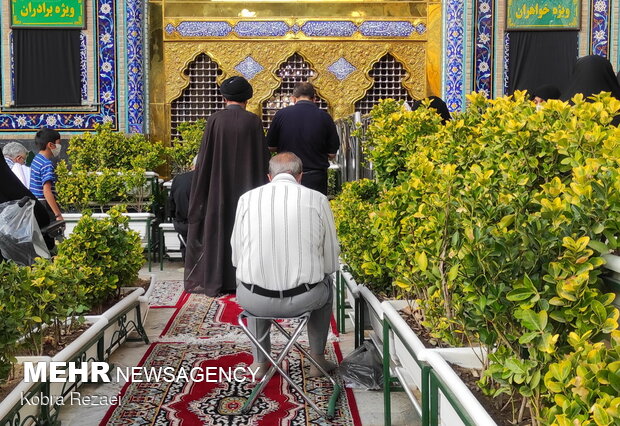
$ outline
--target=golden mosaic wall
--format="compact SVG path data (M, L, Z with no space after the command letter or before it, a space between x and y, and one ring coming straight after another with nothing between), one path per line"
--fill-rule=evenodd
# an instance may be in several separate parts
M189 77L183 72L199 54L204 53L217 63L223 71L220 81L232 75L240 75L240 62L249 57L263 68L249 79L254 88L254 96L248 104L248 109L260 115L262 103L279 87L279 80L275 74L280 65L295 53L299 53L317 73L313 83L321 95L329 104L334 118L344 117L354 112L354 105L373 84L368 74L374 63L388 52L395 57L409 74L403 84L413 98L420 98L440 92L441 76L441 5L434 2L332 2L275 2L265 3L154 1L149 3L151 20L150 87L151 135L167 141L170 125L170 105L189 84ZM352 66L346 74L334 73L333 66L342 57Z

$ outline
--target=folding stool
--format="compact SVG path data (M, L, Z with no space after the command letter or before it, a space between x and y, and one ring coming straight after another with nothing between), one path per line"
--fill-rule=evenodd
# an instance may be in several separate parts
M302 346L296 342L310 318L310 311L301 315L292 317L263 317L255 316L246 311L242 311L238 318L238 323L249 338L268 359L271 365L268 371L262 379L254 388L241 410L244 414L248 413L264 387L269 381L275 372L277 370L292 387L324 418L331 419L334 417L335 409L337 400L341 391L341 387L336 382ZM322 374L330 380L333 386L333 391L329 400L327 413L320 409L302 390L282 368L281 364L284 359L293 346L294 346L304 354L312 364L316 366ZM260 344L258 337L257 339L243 322L243 318L248 318L269 320L288 340L284 348L275 360ZM291 336L276 320L287 319L300 320L299 324Z

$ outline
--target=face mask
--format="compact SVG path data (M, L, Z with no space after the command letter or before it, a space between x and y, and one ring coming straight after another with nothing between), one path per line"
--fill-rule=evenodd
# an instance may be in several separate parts
M55 148L51 149L51 151L54 157L56 157L60 154L62 146L61 144L55 144Z

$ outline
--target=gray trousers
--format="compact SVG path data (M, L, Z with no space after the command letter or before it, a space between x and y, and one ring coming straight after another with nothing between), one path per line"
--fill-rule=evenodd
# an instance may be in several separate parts
M241 307L251 314L259 316L285 318L297 316L311 310L311 314L307 325L309 342L311 354L323 355L328 335L332 311L333 290L331 277L327 275L323 281L309 291L292 297L278 298L273 298L255 294L238 282L237 289L237 301ZM271 321L248 318L248 328L261 343L261 345L267 352L271 351L270 335ZM266 362L267 358L253 345L254 362Z

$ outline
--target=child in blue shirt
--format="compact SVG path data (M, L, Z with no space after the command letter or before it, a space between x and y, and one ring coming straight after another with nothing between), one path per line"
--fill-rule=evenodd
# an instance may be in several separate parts
M56 130L44 128L37 132L35 139L35 145L39 149L39 153L35 156L31 164L31 171L30 190L34 196L44 203L50 212L50 216L54 216L56 220L63 220L62 214L55 197L55 185L56 177L53 165L51 159L59 155L62 147L60 139L60 135Z

